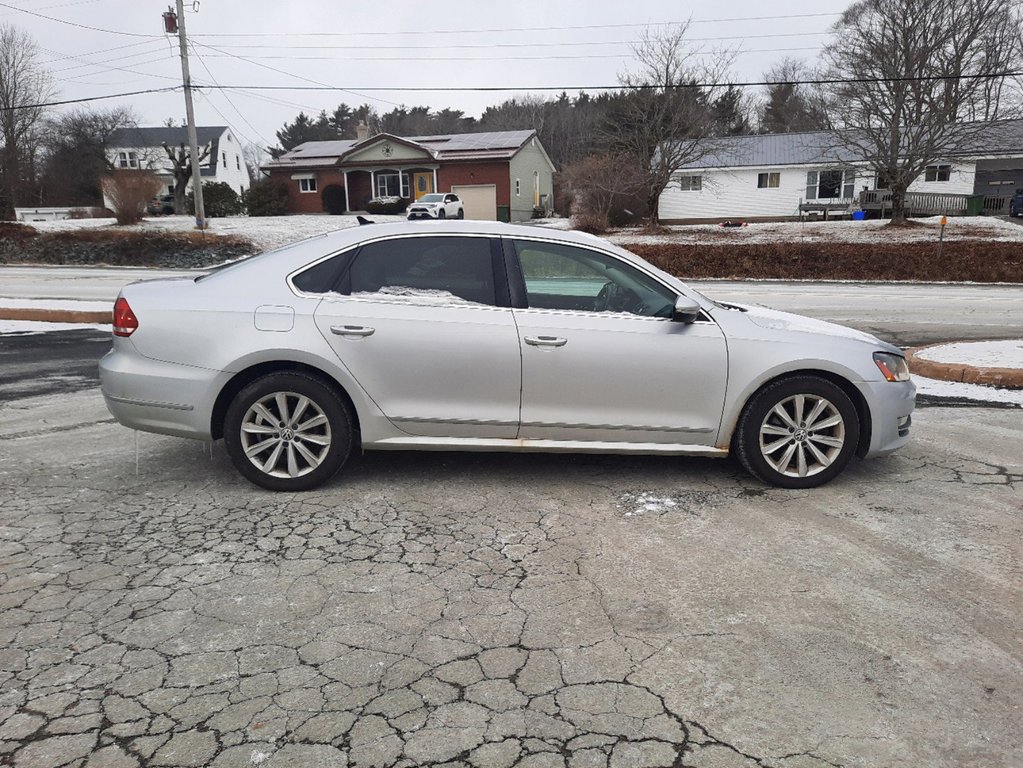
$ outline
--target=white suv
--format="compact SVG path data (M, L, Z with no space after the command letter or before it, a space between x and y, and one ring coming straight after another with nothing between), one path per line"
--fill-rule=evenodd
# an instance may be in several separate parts
M422 196L408 208L408 219L427 218L439 219L450 218L464 219L464 209L462 201L455 195L451 193L430 193Z

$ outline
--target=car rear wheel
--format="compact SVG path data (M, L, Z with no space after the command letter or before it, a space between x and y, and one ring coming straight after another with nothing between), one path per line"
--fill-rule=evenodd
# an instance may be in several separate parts
M460 219L464 219L464 208L459 208L457 214L457 218Z
M317 487L331 478L340 470L349 455L353 440L351 421L346 405L335 391L315 377L295 372L270 374L252 382L239 392L227 410L224 427L224 439L229 456L240 473L253 483L274 491L300 491Z
M847 394L835 384L817 376L805 375L783 379L768 385L754 395L745 408L737 426L733 446L740 463L752 474L767 483L784 488L808 488L821 485L831 480L845 468L855 451L859 437L859 421L855 406Z

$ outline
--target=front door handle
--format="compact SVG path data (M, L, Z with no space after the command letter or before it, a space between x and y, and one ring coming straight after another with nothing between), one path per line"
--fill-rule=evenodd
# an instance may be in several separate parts
M370 327L350 325L342 325L340 326L331 326L330 330L333 334L342 336L365 337L371 336L376 330Z
M545 347L560 347L567 344L567 339L553 336L525 336L524 339L527 345Z

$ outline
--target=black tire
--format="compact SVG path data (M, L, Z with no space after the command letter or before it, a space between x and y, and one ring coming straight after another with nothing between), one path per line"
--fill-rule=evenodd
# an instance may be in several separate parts
M353 440L352 420L346 405L337 392L318 378L299 372L269 374L254 381L241 390L228 407L224 423L224 442L231 460L242 475L255 484L274 491L303 491L317 487L332 478L343 466L351 451ZM280 420L282 401L288 418Z
M767 385L752 396L740 416L733 439L733 451L746 470L763 482L780 487L795 489L816 487L830 481L844 469L856 451L860 430L858 414L849 396L837 385L818 376L800 375L779 380ZM810 424L808 417L814 416L818 403L822 408ZM798 419L801 402L803 419Z
M446 211L444 208L440 208L438 212L438 219L442 219L446 218Z
M458 209L457 218L460 219L464 219L464 208L460 208Z

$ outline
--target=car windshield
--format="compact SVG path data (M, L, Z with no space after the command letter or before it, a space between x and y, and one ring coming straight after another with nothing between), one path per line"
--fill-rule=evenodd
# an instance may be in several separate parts
M432 203L436 203L443 202L443 195L434 193L432 194L427 194L419 198L418 202Z

